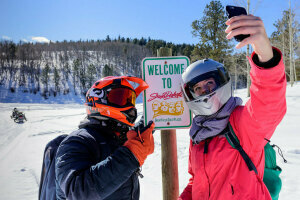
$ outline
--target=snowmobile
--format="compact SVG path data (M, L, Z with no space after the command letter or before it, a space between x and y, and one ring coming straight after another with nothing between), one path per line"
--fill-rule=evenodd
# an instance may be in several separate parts
M14 122L19 123L24 123L24 119L25 120L27 121L27 120L25 116L26 115L21 112L20 111L18 115L14 120Z
M15 108L13 111L12 115L10 116L12 120L13 118L14 122L19 123L24 123L24 120L28 121L27 120L24 113L19 111Z

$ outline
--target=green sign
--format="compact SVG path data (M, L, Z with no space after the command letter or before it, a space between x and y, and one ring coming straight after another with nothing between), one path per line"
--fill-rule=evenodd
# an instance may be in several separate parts
M148 83L149 87L144 93L144 116L146 125L152 119L155 123L155 129L165 129L188 128L191 126L192 118L191 112L186 104L184 100L183 94L181 90L182 74L189 64L189 59L184 56L180 56L176 57L151 57L143 59L142 63L143 79Z

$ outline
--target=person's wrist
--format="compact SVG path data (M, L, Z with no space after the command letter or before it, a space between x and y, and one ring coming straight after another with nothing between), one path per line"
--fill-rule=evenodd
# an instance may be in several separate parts
M265 68L266 69L274 67L278 65L280 61L282 56L281 55L280 51L278 49L274 48L272 48L273 53L273 57L269 60L266 62L260 62L257 54L254 54L252 58L253 62L259 67Z
M254 50L258 57L259 62L263 63L266 62L267 62L273 58L273 56L274 56L272 47L268 39L267 41L263 40L261 40L263 41L259 41L259 44L255 44L255 46Z
M266 54L260 55L258 53L258 55L259 62L263 62L261 63L267 62L272 59L274 55L273 54L272 48L271 51Z

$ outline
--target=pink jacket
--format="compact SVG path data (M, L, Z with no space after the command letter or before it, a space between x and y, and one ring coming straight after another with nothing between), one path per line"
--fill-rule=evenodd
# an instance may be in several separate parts
M252 84L250 88L251 97L244 106L238 106L232 113L229 120L243 148L249 156L255 165L258 171L258 175L253 171L249 171L245 162L238 151L231 147L225 136L217 136L209 141L207 154L204 154L204 140L195 146L190 142L189 157L189 171L191 177L187 186L178 199L185 200L191 199L200 200L214 199L227 200L271 200L271 196L263 182L264 164L264 147L266 143L265 138L270 139L276 128L282 119L286 112L286 101L285 97L286 87L286 82L284 66L282 58L278 66L268 69L258 67L252 60L254 54L253 52L249 61L251 65L251 69L250 73Z

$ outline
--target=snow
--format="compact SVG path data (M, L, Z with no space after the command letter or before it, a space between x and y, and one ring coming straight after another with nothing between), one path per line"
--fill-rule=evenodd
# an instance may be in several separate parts
M7 101L0 98L0 140L0 199L10 200L11 199L17 200L19 199L30 200L38 198L38 189L44 148L48 141L61 134L67 134L76 129L78 124L85 117L85 109L82 104L74 103L79 101L70 100L68 104L61 104L55 103L55 98L52 99L50 104L40 102L33 97L31 103L2 103ZM284 163L277 153L277 161L279 165L283 170L281 174L283 185L280 195L280 200L300 199L300 136L299 132L300 128L300 81L292 87L287 86L287 105L288 107L286 115L276 130L271 141L279 146L288 162ZM142 169L142 173L145 178L140 179L141 187L141 200L162 199L161 158L161 152L160 131L154 132L155 144L155 150L153 154L148 157ZM184 189L190 176L187 171L189 142L188 129L177 129L177 136L178 161L179 177L179 187L180 193ZM14 123L10 117L13 107L25 112L28 121L23 124ZM243 98L244 102L247 100L246 95L246 89L236 91L235 95ZM139 115L142 115L142 104L137 105Z

